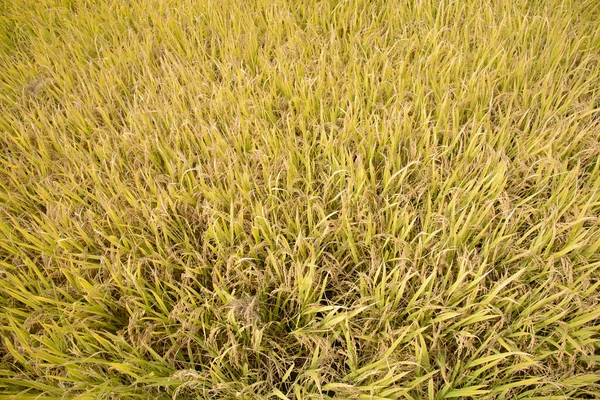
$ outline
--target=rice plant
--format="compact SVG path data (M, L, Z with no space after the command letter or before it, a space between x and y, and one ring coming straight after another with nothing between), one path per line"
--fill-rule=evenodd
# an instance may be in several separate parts
M0 399L40 399L536 399L600 398L600 3L592 0L253 0L136 0L119 2L96 0L0 0Z

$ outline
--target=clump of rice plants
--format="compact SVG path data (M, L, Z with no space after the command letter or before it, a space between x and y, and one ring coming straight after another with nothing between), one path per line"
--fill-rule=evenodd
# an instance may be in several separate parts
M600 4L590 0L509 1L257 0L135 0L123 2L92 0L0 0L0 399L471 399L556 399L600 397Z

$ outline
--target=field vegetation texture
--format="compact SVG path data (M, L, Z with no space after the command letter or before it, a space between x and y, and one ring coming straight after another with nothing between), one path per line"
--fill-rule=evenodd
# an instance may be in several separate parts
M600 3L590 0L409 1L185 0L88 1L82 0L0 0L0 399L448 399L600 399Z

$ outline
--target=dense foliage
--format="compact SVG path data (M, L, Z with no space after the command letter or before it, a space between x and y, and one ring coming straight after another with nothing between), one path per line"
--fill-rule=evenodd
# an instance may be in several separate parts
M0 0L0 399L238 398L435 399L453 398L528 399L598 398L600 391L600 3L589 0L412 1L180 0L93 1L75 0Z

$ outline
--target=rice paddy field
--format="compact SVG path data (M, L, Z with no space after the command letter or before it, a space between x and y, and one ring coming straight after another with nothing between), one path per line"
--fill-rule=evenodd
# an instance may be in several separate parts
M590 0L397 0L131 0L0 0L0 399L593 399L600 398L600 3Z

